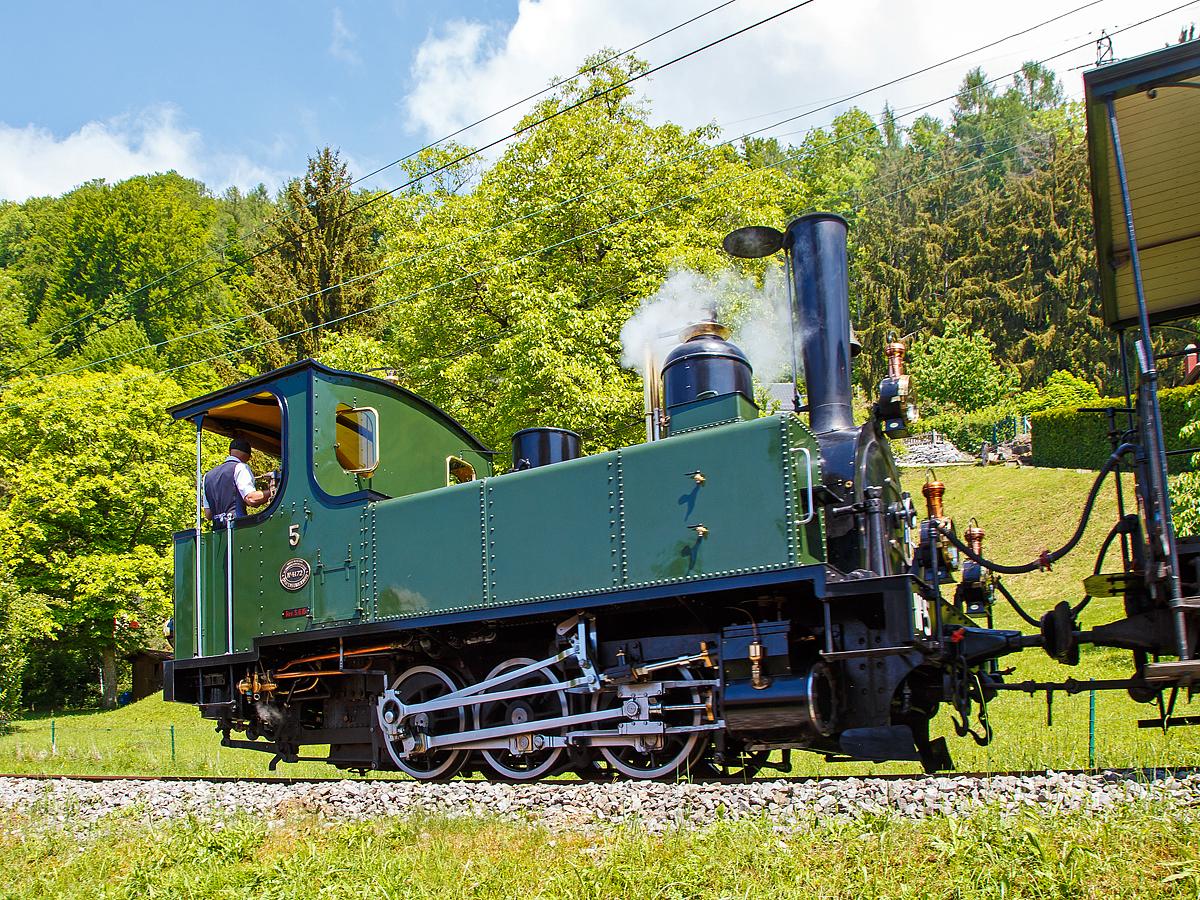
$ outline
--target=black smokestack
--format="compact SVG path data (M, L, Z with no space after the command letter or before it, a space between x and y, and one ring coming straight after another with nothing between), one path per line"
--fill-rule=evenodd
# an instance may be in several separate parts
M851 379L851 347L849 310L847 242L848 225L842 217L829 213L814 213L792 221L786 228L785 245L790 251L797 336L804 374L811 429L817 434L853 427Z

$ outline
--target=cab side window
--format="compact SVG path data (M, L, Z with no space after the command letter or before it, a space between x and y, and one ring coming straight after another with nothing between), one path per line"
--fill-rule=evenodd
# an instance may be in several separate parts
M367 407L355 408L339 405L335 417L335 450L338 463L347 473L371 476L379 464L378 412L373 408Z
M458 457L451 456L447 458L447 485L450 486L457 484L465 483L476 479L476 474L473 466Z

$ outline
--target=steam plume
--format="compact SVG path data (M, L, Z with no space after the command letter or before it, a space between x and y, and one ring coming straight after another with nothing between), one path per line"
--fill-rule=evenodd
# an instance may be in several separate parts
M726 272L715 278L691 271L673 272L657 292L643 300L638 311L623 327L621 337L624 350L621 364L644 375L645 347L652 348L656 367L660 368L667 354L679 343L678 334L687 325L708 319L715 308L718 320L732 328L731 340L746 353L758 382L765 384L791 378L790 314L782 271L777 267L770 267L761 288L753 278Z

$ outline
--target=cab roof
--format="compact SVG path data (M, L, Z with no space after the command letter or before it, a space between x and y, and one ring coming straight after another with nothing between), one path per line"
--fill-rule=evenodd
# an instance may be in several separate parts
M468 442L469 448L477 452L490 455L495 454L446 412L413 392L380 378L327 367L312 359L305 359L171 407L167 411L177 420L191 419L220 408L220 417L205 416L203 429L228 437L235 432L248 437L252 445L276 457L280 455L282 437L279 418L274 411L277 407L270 399L265 389L290 376L307 372L312 377L346 379L359 382L369 389L394 392L396 398L422 408Z

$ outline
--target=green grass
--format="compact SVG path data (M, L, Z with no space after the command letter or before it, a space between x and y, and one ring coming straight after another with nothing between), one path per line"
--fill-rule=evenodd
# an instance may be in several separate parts
M55 747L51 749L49 716L17 720L9 733L0 737L0 771L69 774L103 773L267 775L268 754L222 749L209 721L201 721L195 709L150 698L115 712L55 715ZM1095 473L1012 467L944 467L937 471L946 484L945 511L956 520L960 534L972 515L987 529L984 554L1001 562L1018 563L1035 558L1042 548L1057 549L1072 533ZM959 771L981 771L1046 768L1084 768L1088 766L1089 695L1055 695L1053 727L1046 727L1045 694L1032 697L1011 693L1000 696L989 709L996 738L988 748L977 747L970 738L956 738L949 714L944 708L934 723L934 735L946 735ZM1200 765L1200 728L1177 728L1167 732L1136 729L1136 719L1152 717L1155 708L1133 703L1122 691L1097 694L1096 763L1100 766ZM1062 599L1074 603L1083 597L1082 579L1091 573L1100 543L1117 515L1112 480L1100 494L1088 529L1076 551L1049 571L1004 578L1016 598L1036 617ZM1007 680L1051 680L1125 677L1133 671L1129 652L1083 647L1079 667L1063 667L1035 648L1001 662L1016 669ZM798 774L916 772L912 762L881 765L827 763L816 754L794 753L792 773ZM1082 616L1084 628L1122 616L1120 598L1093 601ZM300 777L334 776L338 770L322 764L281 765L279 773ZM1003 603L997 607L997 626L1031 630ZM908 469L905 484L920 501L921 471ZM1106 571L1120 570L1119 547L1110 552ZM170 726L175 725L175 757L171 759ZM1177 712L1195 714L1182 697ZM1126 479L1126 497L1133 487Z
M114 816L94 830L0 815L0 900L35 898L266 897L278 899L414 898L638 898L854 898L1195 897L1200 886L1200 842L1196 812L1137 807L1097 817L977 814L958 820L942 817L915 822L886 818L786 831L761 823L725 823L708 829L652 836L633 825L592 833L565 833L483 819L448 821L411 818L332 826L304 818L273 824L238 816L218 827L193 821L159 825L139 823L137 814Z
M212 721L201 719L195 706L163 702L159 694L117 710L28 715L12 722L0 739L0 772L39 774L116 774L257 776L268 775L269 754L222 748ZM339 777L338 769L321 763L300 763L292 766L282 765L276 774L294 777ZM174 750L172 754L172 726L174 730Z

